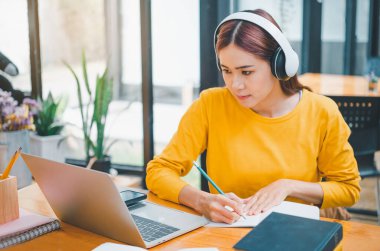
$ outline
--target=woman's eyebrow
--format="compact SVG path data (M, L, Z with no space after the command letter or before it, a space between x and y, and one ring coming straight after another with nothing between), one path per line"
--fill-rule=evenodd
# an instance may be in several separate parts
M245 66L241 66L234 68L237 69L242 69L254 67L254 65L243 65Z
M247 68L254 67L254 65L242 65L244 66L235 67L235 69L243 69ZM221 67L227 68L228 70L228 67L222 64L221 63Z

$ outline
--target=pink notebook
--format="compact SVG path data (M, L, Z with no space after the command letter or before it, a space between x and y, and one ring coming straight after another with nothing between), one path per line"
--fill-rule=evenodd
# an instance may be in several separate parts
M60 228L60 223L57 219L33 213L20 208L20 217L17 219L4 224L0 225L0 248L2 248L19 243L35 238L41 235L52 231L56 229Z

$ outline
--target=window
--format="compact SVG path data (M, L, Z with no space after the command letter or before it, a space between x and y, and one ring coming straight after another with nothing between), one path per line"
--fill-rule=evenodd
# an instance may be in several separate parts
M14 1L0 0L0 29L1 33L0 42L0 52L10 59L18 68L19 72L19 75L14 77L4 74L0 70L0 74L4 75L12 84L14 89L19 89L30 94L31 88L29 46L28 14L27 11L28 10L27 1L25 0Z
M199 3L195 0L178 1L174 0L154 0L152 3L152 38L153 80L155 96L154 105L155 123L154 127L155 143L155 152L159 153L169 141L171 137L176 131L180 118L192 102L194 97L195 89L199 88L200 69L199 54Z
M200 64L199 5L199 0L152 0L152 47L154 98L154 136L155 154L160 153L167 144L177 129L178 124L182 116L192 102L198 92L200 84ZM194 168L186 178L191 183L196 187L200 186L200 177L198 171Z
M50 90L55 98L62 97L68 100L68 105L64 115L64 119L68 124L65 128L67 136L69 136L62 146L65 153L65 157L81 159L84 159L85 155L83 144L83 137L81 127L81 122L75 81L68 69L63 65L64 60L72 66L82 80L81 58L82 50L86 53L89 79L90 85L94 89L96 74L101 74L105 67L106 52L105 47L105 25L103 0L85 0L81 1L69 0L58 0L54 1L46 0L39 0L39 15L42 70L43 96L46 97Z
M357 3L356 18L356 47L355 58L356 56L355 65L355 74L361 75L365 72L365 68L367 60L367 52L369 24L369 10L370 0L363 0Z
M345 12L346 4L345 0L324 0L322 6L322 25L321 30L322 46L321 73L338 74L343 74L343 70L344 64L343 60L344 56L345 28Z
M141 166L143 165L143 129L142 118L141 85L142 81L141 56L140 3L140 0L130 0L128 1L121 1L121 40L122 64L121 69L122 83L120 87L121 93L118 102L122 104L130 104L130 107L124 113L120 121L124 121L121 124L117 122L119 129L117 136L120 142L116 144L113 150L118 152L116 161L119 163L130 164Z
M200 69L199 54L199 1L195 0L178 1L174 0L156 0L151 2L152 58L154 109L154 136L155 154L160 153L170 140L176 130L181 117L191 103L199 87L199 73ZM141 92L142 75L141 61L140 1L139 0L121 1L122 8L121 23L121 38L122 64L121 71L122 79L120 101L132 102L125 122L122 136L129 144L124 149L123 162L143 166L143 136ZM196 171L191 173L187 179L196 186L199 186L199 175Z

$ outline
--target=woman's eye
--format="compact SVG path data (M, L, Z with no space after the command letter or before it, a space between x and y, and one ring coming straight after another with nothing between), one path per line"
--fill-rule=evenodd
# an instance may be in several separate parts
M251 71L242 71L242 74L247 76L248 75L249 75L253 72Z
M222 69L222 72L227 74L228 73L232 73L227 69Z

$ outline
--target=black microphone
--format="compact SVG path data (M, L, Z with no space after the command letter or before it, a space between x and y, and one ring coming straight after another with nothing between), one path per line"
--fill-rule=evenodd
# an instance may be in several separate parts
M5 55L0 52L0 70L1 70L10 75L10 76L14 76L18 75L19 72L17 66L10 61Z

